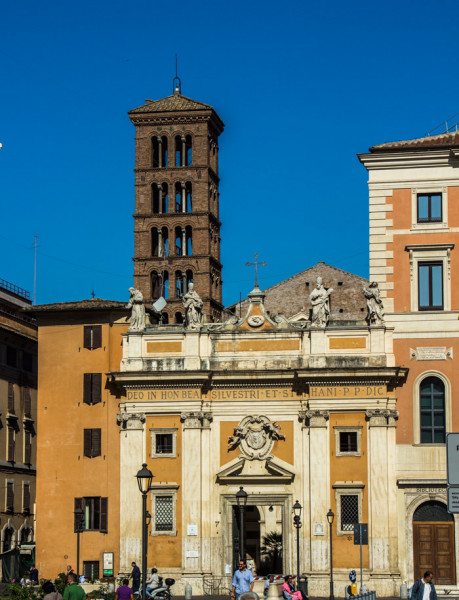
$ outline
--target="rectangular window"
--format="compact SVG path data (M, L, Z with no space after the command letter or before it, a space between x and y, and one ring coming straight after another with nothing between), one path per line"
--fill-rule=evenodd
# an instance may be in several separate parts
M344 532L349 531L353 531L353 525L359 522L359 495L351 495L343 494L340 496L341 508L341 531Z
M7 430L7 456L8 456L7 460L11 462L15 462L15 430L13 426L12 425L8 425Z
M7 366L13 367L17 367L17 350L11 346L7 346L6 349L6 362Z
M81 508L83 511L83 527L79 529L97 531L107 533L108 518L108 498L102 497L83 497L83 498L74 498L74 510ZM76 533L78 528L77 515L74 515L74 529Z
M90 325L88 326L84 326L84 348L92 350L102 347L102 325Z
M427 223L442 222L442 193L437 193L435 194L417 194L417 223Z
M100 578L99 571L99 561L83 561L83 574L86 579L93 582Z
M10 513L14 513L14 484L11 480L7 482L6 491L6 511Z
M24 430L24 463L30 465L32 461L32 436L30 431Z
M16 413L15 412L14 401L14 384L10 382L8 384L8 412L12 414Z
M101 456L101 428L97 429L84 429L84 456L91 458Z
M84 395L83 397L84 403L92 405L101 402L101 393L102 377L101 373L84 373Z
M418 265L419 310L443 310L443 264L440 262L419 262Z
M177 428L155 428L150 430L152 438L152 458L158 458L167 457L172 458L176 456L176 446Z
M155 530L158 532L171 532L173 529L174 515L173 496L160 495L155 497Z
M30 483L24 482L23 485L23 513L30 513Z
M352 432L348 431L343 431L339 433L339 444L341 453L353 452L357 452L358 450L357 432L355 431Z

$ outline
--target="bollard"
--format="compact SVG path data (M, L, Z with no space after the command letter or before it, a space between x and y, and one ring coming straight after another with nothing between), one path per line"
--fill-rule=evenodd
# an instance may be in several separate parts
M269 584L267 600L278 600L279 596L277 583L273 581Z
M402 584L400 587L400 596L401 600L407 600L408 598L408 589L406 581L402 583Z
M192 587L188 582L185 586L185 600L191 600L192 598Z

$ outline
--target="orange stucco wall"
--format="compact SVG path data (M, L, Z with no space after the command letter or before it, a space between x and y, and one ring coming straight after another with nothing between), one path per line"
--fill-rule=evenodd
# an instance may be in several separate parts
M364 413L330 413L330 479L331 485L337 482L360 482L364 484L362 492L362 523L368 523L368 480L367 465L368 461L367 450L367 425ZM347 535L337 535L338 528L336 522L333 528L334 559L337 568L347 568L352 565L356 571L360 564L360 547L354 544L352 531ZM357 457L353 456L336 456L335 426L351 427L356 426L361 427L361 455ZM334 487L331 491L331 506L336 518L338 514ZM363 546L363 567L368 568L368 546Z
M83 348L83 324L47 325L39 328L39 385L37 418L42 434L38 437L37 470L40 475L37 480L37 494L36 563L42 577L51 578L71 564L76 569L76 549L77 537L74 531L74 497L108 497L108 534L88 530L81 534L80 555L80 570L83 561L99 561L102 575L102 552L114 552L115 574L119 567L119 430L116 420L119 400L110 394L105 375L109 370L119 370L121 355L121 333L127 330L127 325L111 325L102 322L102 348L91 350ZM102 402L92 406L83 403L83 376L85 372L102 372ZM102 456L89 459L83 455L83 428L102 428Z

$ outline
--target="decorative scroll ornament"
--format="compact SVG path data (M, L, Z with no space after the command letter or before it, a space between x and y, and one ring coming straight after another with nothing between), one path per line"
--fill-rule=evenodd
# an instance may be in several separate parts
M229 449L233 449L239 446L243 454L250 460L257 459L263 459L267 457L271 451L275 440L285 440L285 436L279 432L281 427L267 417L260 414L260 416L249 416L244 418L234 430L233 435L229 437L228 445Z

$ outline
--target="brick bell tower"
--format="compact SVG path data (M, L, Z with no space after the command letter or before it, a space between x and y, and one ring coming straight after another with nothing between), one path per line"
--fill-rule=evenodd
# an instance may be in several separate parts
M163 296L168 304L162 311L162 323L183 323L184 311L181 297L186 293L191 281L204 303L203 310L209 322L221 320L222 304L220 245L218 150L218 139L225 125L212 107L181 95L181 81L177 76L173 82L173 94L157 101L147 100L145 105L129 111L129 116L136 129L135 174L134 285L143 293L146 303L154 302Z

